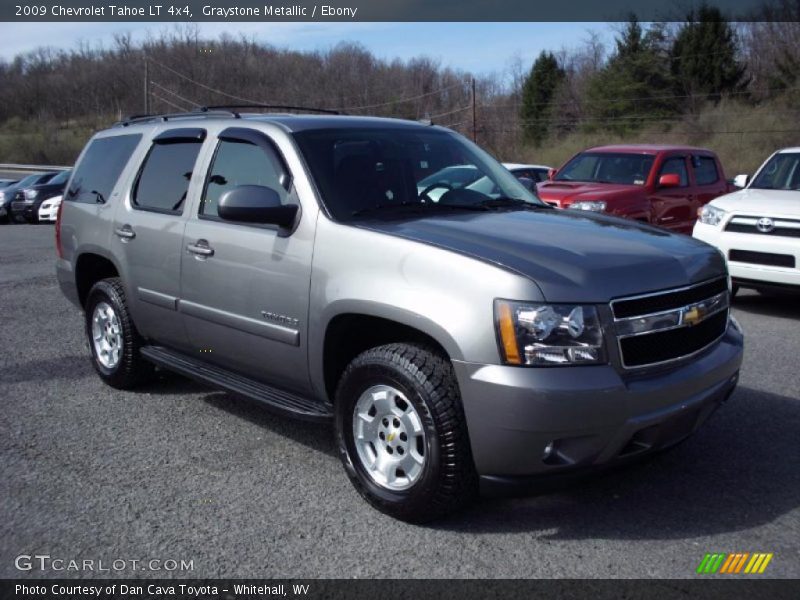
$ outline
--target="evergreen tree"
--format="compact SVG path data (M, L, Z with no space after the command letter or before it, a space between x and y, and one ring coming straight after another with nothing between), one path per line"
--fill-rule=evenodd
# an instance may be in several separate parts
M558 88L565 76L564 70L560 67L554 55L549 52L542 52L534 63L530 72L523 85L522 94L522 104L520 115L523 125L523 132L525 140L538 147L547 136L552 116L555 112L551 103Z
M672 72L681 94L701 96L688 105L694 109L705 99L718 100L724 92L741 91L747 83L744 79L745 67L737 60L738 46L734 30L716 7L703 6L696 11L689 12L687 19L677 34L671 50Z
M592 118L592 126L613 130L622 133L650 120L673 115L676 111L673 82L669 66L669 57L663 25L655 24L645 32L635 17L631 17L625 28L616 41L616 49L606 66L594 76L587 90L588 111Z

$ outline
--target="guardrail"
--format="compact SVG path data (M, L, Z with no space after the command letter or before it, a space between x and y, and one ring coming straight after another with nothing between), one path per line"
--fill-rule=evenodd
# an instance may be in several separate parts
M38 165L20 164L4 164L0 163L0 171L36 172L41 171L64 170L72 168L71 166Z

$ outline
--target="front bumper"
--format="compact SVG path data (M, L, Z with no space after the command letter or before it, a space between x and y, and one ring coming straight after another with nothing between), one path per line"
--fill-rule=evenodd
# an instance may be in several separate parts
M721 340L698 356L670 368L624 375L610 365L540 368L487 365L454 361L454 367L460 387L475 464L484 485L496 485L522 479L598 469L631 459L676 443L693 433L732 392L737 382L743 351L743 335L731 323Z
M719 226L712 226L698 222L694 227L693 236L718 248L726 257L729 273L733 282L742 284L746 287L761 282L778 286L800 286L800 244L796 238L723 231ZM795 260L795 268L737 262L729 259L730 250L743 250L753 252L793 256Z
M43 207L38 210L38 217L39 221L48 222L55 222L57 218L58 206L51 207L50 206L46 207Z
M10 204L10 215L17 220L29 220L36 216L39 207L35 208L33 203L26 203L25 201L15 200Z

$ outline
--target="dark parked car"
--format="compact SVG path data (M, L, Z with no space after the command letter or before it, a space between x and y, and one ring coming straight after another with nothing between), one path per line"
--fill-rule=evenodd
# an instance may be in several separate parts
M11 204L15 197L16 192L41 182L43 176L52 177L57 173L49 172L44 174L38 173L29 175L10 185L0 189L0 220L3 222L11 222Z
M44 200L62 194L72 170L67 170L53 173L43 181L41 180L31 186L17 189L11 209L12 220L19 221L23 220L32 223L38 223L38 210Z

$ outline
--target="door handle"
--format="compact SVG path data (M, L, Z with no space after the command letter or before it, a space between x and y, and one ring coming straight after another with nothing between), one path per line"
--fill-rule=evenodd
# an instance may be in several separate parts
M214 255L214 249L210 247L207 240L199 239L193 244L189 244L185 247L190 253L194 254L199 258L206 258Z
M135 238L136 235L133 229L129 224L126 224L121 227L115 229L115 234L121 238L123 242Z

